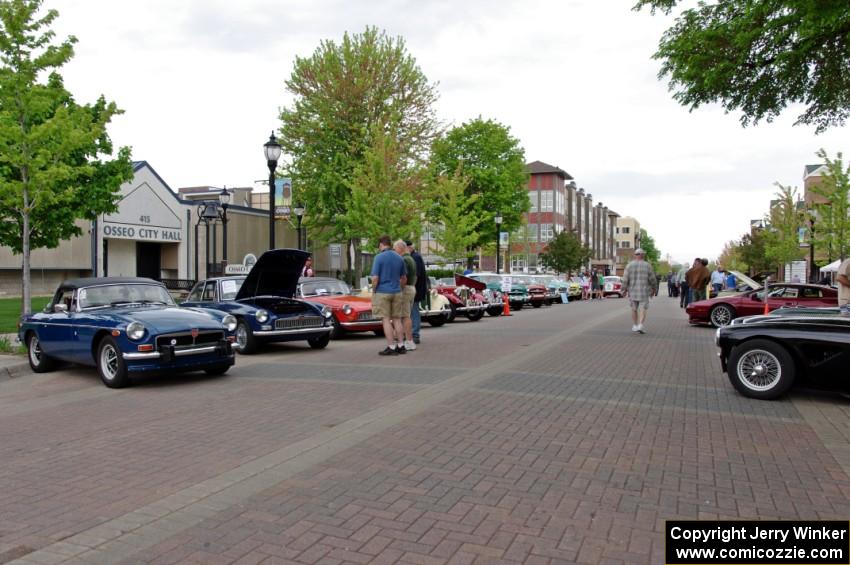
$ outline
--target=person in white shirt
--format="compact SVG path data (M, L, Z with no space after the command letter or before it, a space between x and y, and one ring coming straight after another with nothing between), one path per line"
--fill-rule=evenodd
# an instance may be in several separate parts
M711 275L711 282L712 288L716 294L720 295L719 294L723 288L725 280L725 276L721 266L717 265L716 269Z

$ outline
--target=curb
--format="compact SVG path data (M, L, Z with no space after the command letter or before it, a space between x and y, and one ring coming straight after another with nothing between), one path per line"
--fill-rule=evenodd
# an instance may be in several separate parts
M20 362L7 364L0 367L0 382L13 379L31 373L28 361L24 360Z

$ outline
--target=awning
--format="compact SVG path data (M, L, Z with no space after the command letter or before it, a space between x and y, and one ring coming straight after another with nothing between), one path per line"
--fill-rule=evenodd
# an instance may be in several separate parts
M838 268L841 264L841 260L839 259L819 269L821 273L828 272L837 272Z

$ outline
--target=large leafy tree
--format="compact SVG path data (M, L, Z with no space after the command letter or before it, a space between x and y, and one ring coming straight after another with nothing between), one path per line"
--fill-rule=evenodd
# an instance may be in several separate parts
M457 266L457 259L462 258L468 260L470 256L470 251L479 238L478 229L482 219L472 212L479 195L467 196L465 192L469 180L457 172L451 176L441 176L437 178L432 189L433 201L432 211L433 231L435 239L442 248L444 257L452 259L453 268Z
M764 232L765 248L765 257L773 267L781 268L790 262L802 258L804 252L800 247L800 231L804 226L804 215L799 206L795 188L781 185L777 183L779 190L776 194L776 199L772 201L770 211L766 221L767 226Z
M0 242L22 256L22 314L31 311L30 256L32 249L57 247L60 241L82 233L75 221L93 220L100 214L115 211L119 186L133 176L129 148L121 148L112 160L113 147L105 128L120 110L101 96L94 104L79 105L64 86L59 69L72 58L75 38L71 36L58 43L54 42L54 32L48 29L59 14L54 9L41 14L41 0L5 0L0 3Z
M738 253L742 262L746 267L751 276L770 269L771 265L767 257L765 249L766 241L765 234L765 230L761 228L756 228L750 233L742 236Z
M311 232L322 241L346 241L354 250L355 265L348 264L357 273L362 272L360 248L361 237L375 237L362 226L337 221L351 208L353 180L358 172L362 175L369 150L375 147L375 131L393 132L399 163L422 162L438 129L433 106L437 98L436 86L429 82L407 49L404 41L370 27L360 34L345 34L340 42L323 41L310 57L296 57L293 72L284 85L294 97L292 105L281 110L281 145L291 160L289 167L296 195L311 211L305 219L308 225L318 227Z
M435 140L432 147L432 164L435 175L450 175L459 170L469 181L466 192L469 197L476 195L477 199L471 210L481 221L478 239L471 244L476 248L496 239L494 216L500 213L503 219L502 226L503 231L512 232L521 226L523 214L529 211L530 203L527 192L528 175L525 169L525 159L524 152L517 139L511 136L509 128L493 120L485 120L480 117L449 130L445 135Z
M549 242L539 256L540 261L544 267L552 269L559 273L568 273L579 270L593 256L590 248L582 243L576 232L563 231L555 234L554 238Z
M704 0L678 14L674 24L663 34L655 58L662 62L659 78L667 77L675 100L693 109L707 103L718 102L728 111L741 111L741 122L745 125L763 120L770 121L792 103L804 104L806 108L796 123L814 125L819 133L831 126L843 125L850 109L850 10L845 1L779 0ZM634 9L649 8L667 13L680 4L682 0L639 0Z
M654 238L651 237L645 229L641 228L640 233L640 246L646 253L646 259L653 267L657 271L658 265L661 255L660 251L656 246Z
M815 205L816 220L814 234L816 249L824 253L830 263L835 258L846 259L850 250L850 166L844 167L842 153L839 152L834 160L829 157L825 150L821 149L817 154L826 163L827 173L822 178L822 184L811 187L813 192L824 197L826 202Z

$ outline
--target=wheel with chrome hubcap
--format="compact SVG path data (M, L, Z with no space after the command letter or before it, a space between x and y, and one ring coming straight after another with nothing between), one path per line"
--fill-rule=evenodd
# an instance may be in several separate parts
M735 312L732 307L726 304L720 304L714 307L713 307L710 313L710 321L712 325L717 328L729 325L735 317Z
M251 329L245 320L239 319L235 332L236 336L236 343L239 347L238 348L239 353L244 354L250 354L255 352L257 348L257 341Z
M32 332L27 335L26 341L28 352L28 361L33 372L42 373L50 371L54 369L56 365L56 361L46 355L41 348L40 342L36 333Z
M98 372L102 381L107 387L114 388L122 388L128 386L129 382L129 378L127 368L120 349L114 339L110 336L105 336L98 345L97 356L97 366Z
M793 383L796 369L793 359L786 349L777 343L772 341L761 339L757 339L744 342L734 347L729 357L727 370L730 380L735 388L742 394L751 398L764 399L774 399L784 394Z

